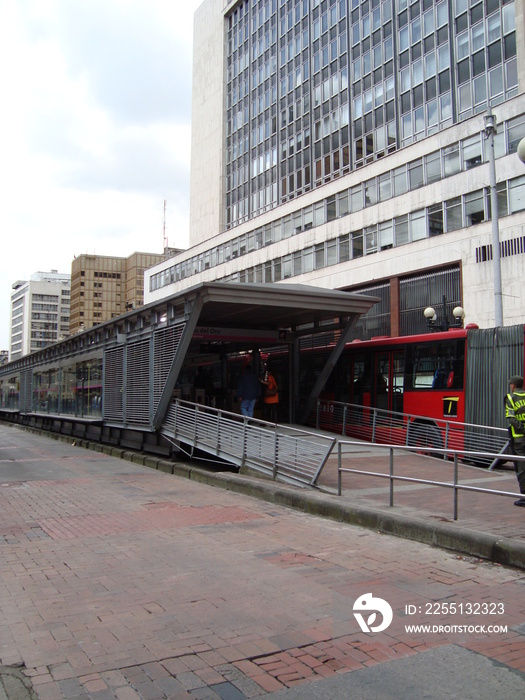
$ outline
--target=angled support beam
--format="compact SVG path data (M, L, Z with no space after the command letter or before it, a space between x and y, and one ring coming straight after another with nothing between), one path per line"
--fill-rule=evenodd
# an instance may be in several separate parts
M337 343L328 358L326 363L317 380L306 402L306 405L301 416L301 423L305 422L310 412L319 396L338 360L349 338L352 329L359 319L359 314L353 314L347 322Z
M157 431L163 423L174 389L194 332L198 322L204 302L203 301L202 295L198 295L192 302L186 302L185 309L186 324L182 333L180 341L172 361L171 365L153 420L152 426L153 430Z

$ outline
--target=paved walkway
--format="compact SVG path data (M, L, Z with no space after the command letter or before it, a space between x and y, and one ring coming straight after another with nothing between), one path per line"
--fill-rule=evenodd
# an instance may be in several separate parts
M240 700L275 694L277 699L365 697L442 698L441 688L428 685L432 669L449 669L451 656L462 660L454 666L458 689L474 682L477 700L522 697L525 690L525 571L312 515L240 493L240 482L253 484L254 493L273 488L278 500L293 502L300 490L235 475L209 476L231 490L197 482L209 478L195 470L190 480L153 469L6 426L0 426L0 666L4 668L0 693L12 700L8 676L18 669L41 700L80 698L131 700L165 698ZM484 507L484 518L472 518L477 506L469 506L469 524L486 525L493 517L502 538L519 531L525 513L506 499ZM392 606L392 623L382 631L361 631L357 600L369 593ZM313 494L309 509L322 511L325 504L357 497L362 512L385 509L383 487L366 483L359 494L347 493L344 499ZM424 516L427 504L418 487L405 489L398 516L409 520L417 509ZM361 619L372 628L385 620L371 600ZM412 660L417 656L429 675L414 675ZM392 680L392 695L380 695L387 678ZM472 479L493 478L482 472L472 471ZM323 478L328 486L333 475L330 466ZM426 630L406 627L419 624L431 625ZM493 476L500 481L514 476L503 474ZM367 697L360 688L376 688Z

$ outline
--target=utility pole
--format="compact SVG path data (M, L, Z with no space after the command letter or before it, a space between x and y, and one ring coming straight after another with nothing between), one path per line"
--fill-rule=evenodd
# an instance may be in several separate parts
M495 155L494 150L494 135L496 132L496 119L490 109L484 118L485 124L484 132L488 145L488 151L490 182L491 217L492 229L492 253L493 263L494 285L495 325L497 327L503 326L502 284L499 233L499 216L496 183Z
M163 251L164 249L165 251L168 246L168 242L166 236L166 206L167 202L164 198L163 215Z

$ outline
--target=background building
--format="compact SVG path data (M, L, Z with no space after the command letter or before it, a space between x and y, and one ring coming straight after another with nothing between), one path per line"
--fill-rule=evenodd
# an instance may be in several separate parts
M61 274L54 270L50 272L38 272L32 275L29 281L17 281L12 285L11 304L10 345L9 358L13 360L56 342L69 334L71 279L70 274Z
M164 254L157 254L136 252L126 258L94 255L80 255L73 260L71 271L71 315L70 332L75 333L82 330L86 330L97 324L115 317L129 310L144 305L144 270L149 267L180 251L167 248Z
M369 292L382 298L356 331L362 336L416 332L424 329L423 309L430 304L439 309L445 296L448 310L460 303L466 310L466 321L489 327L494 324L494 267L492 255L490 139L485 129L485 116L490 107L498 124L494 142L505 325L524 321L525 293L521 280L525 253L525 167L516 156L517 143L525 136L525 0L310 0L244 0L240 2L205 0L195 15L193 92L190 249L146 272L146 301L153 301L198 282L208 280L310 283L330 288Z

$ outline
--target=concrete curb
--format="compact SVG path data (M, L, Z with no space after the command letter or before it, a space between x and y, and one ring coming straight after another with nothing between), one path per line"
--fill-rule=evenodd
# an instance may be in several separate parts
M290 486L266 478L228 472L210 472L189 463L171 461L152 456L103 445L62 435L52 434L39 429L15 426L19 428L88 449L101 452L170 474L239 493L321 517L374 530L380 533L416 541L460 553L485 559L500 564L525 569L525 542L500 537L487 533L463 528L453 523L438 523L393 511L386 511L350 504L338 496L316 490Z

